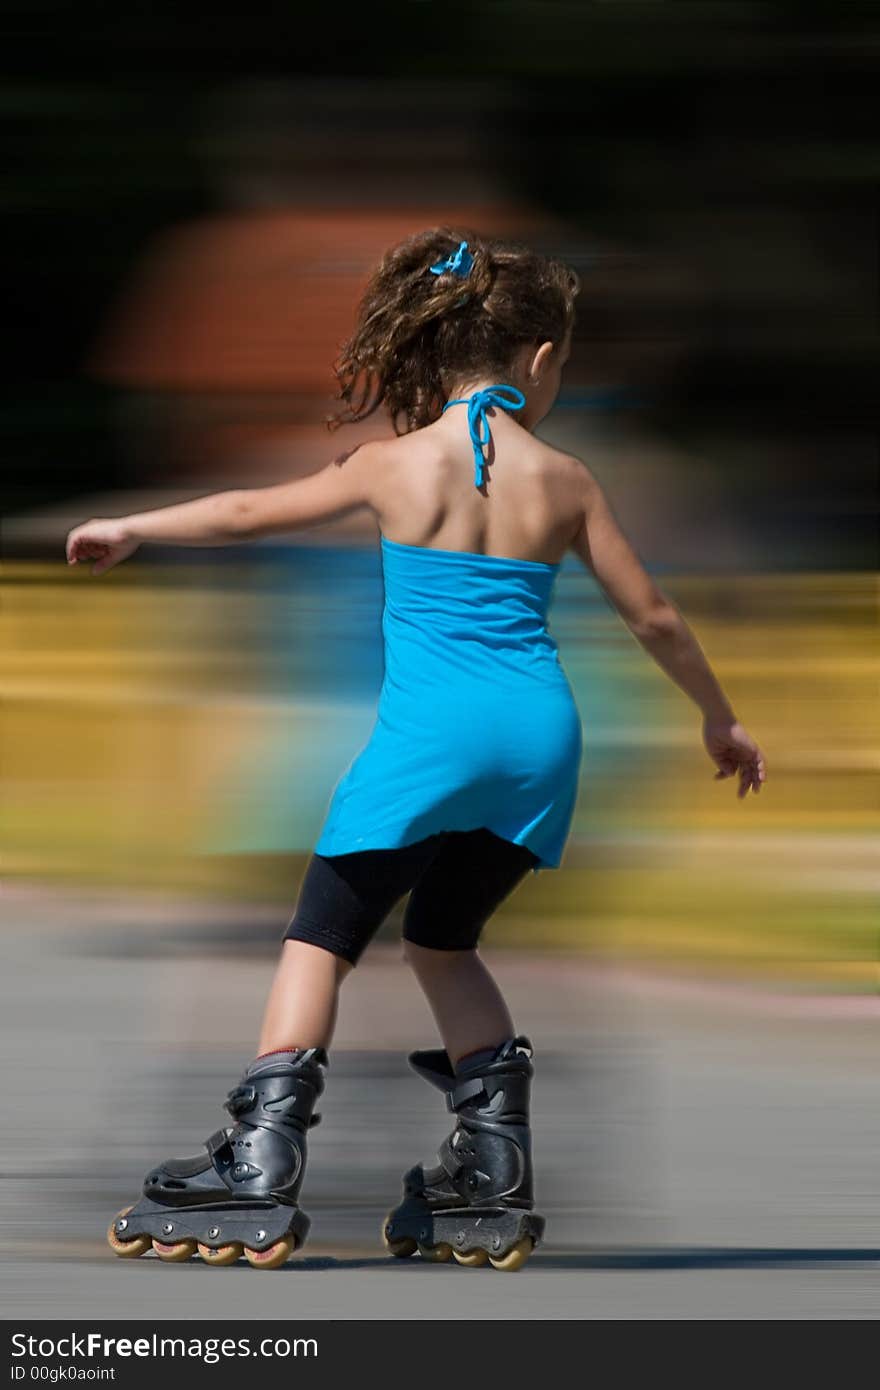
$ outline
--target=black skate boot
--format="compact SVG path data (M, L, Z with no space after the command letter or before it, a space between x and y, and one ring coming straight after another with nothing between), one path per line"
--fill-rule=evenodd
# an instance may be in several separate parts
M321 1048L273 1053L254 1061L225 1104L236 1121L234 1127L218 1130L206 1141L204 1153L190 1159L170 1159L151 1169L144 1183L142 1200L118 1215L108 1230L108 1242L117 1255L134 1258L152 1247L163 1261L176 1262L188 1259L196 1252L210 1265L231 1265L243 1254L255 1268L277 1269L305 1239L310 1222L297 1203L305 1166L307 1130L321 1118L312 1110L323 1089L327 1054Z
M490 1262L497 1270L519 1270L544 1232L544 1219L533 1213L532 1167L529 1122L529 1090L533 1072L530 1040L520 1036L502 1044L490 1059L462 1065L456 1075L444 1050L413 1052L409 1062L421 1076L447 1093L447 1107L458 1117L456 1128L438 1152L439 1166L428 1169L419 1164L404 1176L404 1201L387 1216L383 1231L386 1248L393 1256L406 1257L418 1250L424 1259L439 1262L453 1257L461 1265L478 1266Z

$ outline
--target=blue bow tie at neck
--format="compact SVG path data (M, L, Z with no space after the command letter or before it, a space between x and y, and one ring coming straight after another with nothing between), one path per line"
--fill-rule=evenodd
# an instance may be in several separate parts
M518 389L508 385L499 385L475 392L468 398L450 401L443 407L443 413L452 405L464 404L468 406L468 427L474 451L475 467L475 485L478 489L483 483L485 464L484 450L491 440L490 428L487 412L494 407L509 411L522 409L525 404L525 396Z

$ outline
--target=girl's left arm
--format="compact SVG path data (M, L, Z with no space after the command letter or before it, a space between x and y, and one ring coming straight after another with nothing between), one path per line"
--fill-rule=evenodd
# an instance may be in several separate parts
M297 530L337 519L363 506L371 506L380 444L372 441L338 457L319 471L302 479L269 487L221 492L184 503L117 518L94 518L73 529L67 537L66 550L68 564L93 561L92 575L102 574L133 554L143 542L191 546L218 546L249 541L271 534Z

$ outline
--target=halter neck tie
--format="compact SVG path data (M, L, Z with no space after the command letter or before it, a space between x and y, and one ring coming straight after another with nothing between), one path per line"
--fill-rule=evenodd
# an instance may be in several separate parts
M473 393L470 397L447 402L443 409L443 413L453 405L466 404L468 408L467 417L470 436L474 451L475 469L475 487L482 487L485 462L484 450L491 440L488 411L494 407L509 411L520 410L525 404L525 396L518 389L508 385L496 385Z

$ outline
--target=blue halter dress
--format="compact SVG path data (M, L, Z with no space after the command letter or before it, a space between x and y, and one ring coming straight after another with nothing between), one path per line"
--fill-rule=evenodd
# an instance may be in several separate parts
M438 832L485 829L532 850L538 859L535 870L559 866L575 807L582 750L579 710L546 622L559 564L402 544L381 537L385 600L382 622L386 666L375 725L368 741L336 784L315 852L325 856L409 845ZM479 392L467 402L478 478L482 479L482 452L488 438L487 408L520 408L497 394L506 387Z

